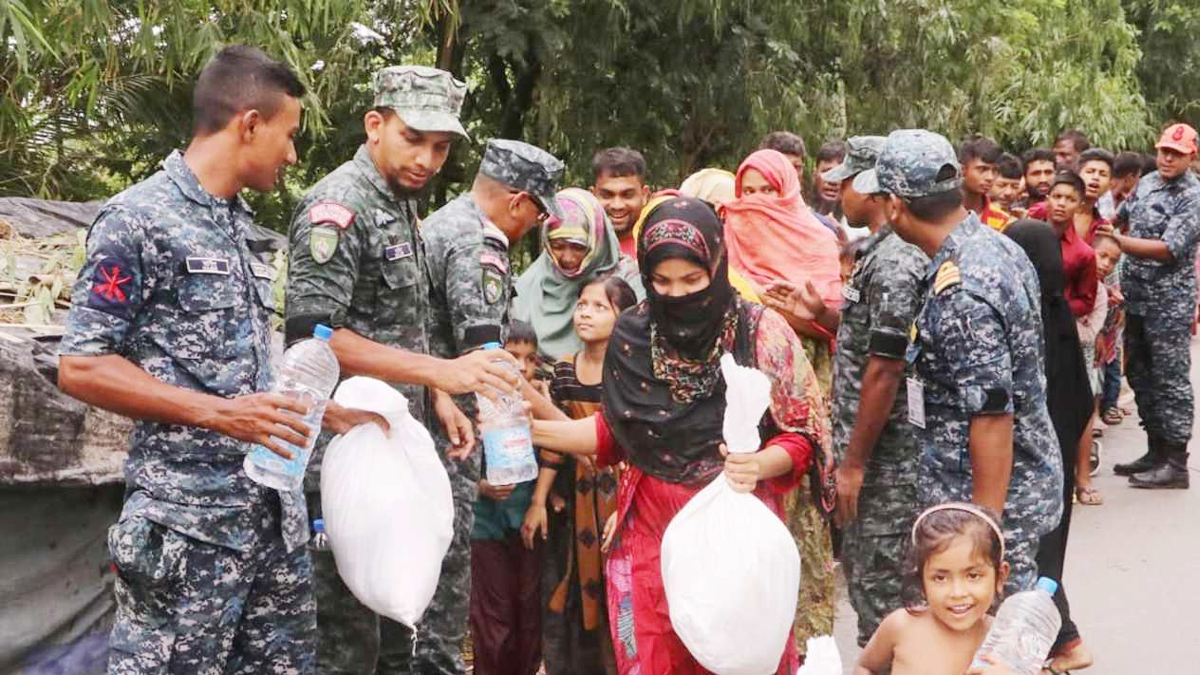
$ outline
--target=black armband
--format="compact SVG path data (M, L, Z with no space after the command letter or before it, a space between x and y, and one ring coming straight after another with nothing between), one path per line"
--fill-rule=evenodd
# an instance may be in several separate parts
M284 329L285 337L285 345L290 346L296 342L313 336L313 331L319 323L335 329L341 327L341 322L335 322L333 314L327 313L314 313L289 316L285 321Z
M986 398L981 413L1004 413L1009 402L1009 393L1003 389L985 389Z
M868 353L894 359L904 359L908 344L906 336L872 331L868 345Z

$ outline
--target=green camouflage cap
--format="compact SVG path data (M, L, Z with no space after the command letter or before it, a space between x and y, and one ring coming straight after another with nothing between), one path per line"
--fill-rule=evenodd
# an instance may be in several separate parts
M479 170L480 173L517 190L528 192L539 201L544 209L558 219L566 219L555 197L565 166L560 160L541 149L520 141L501 139L493 139L488 141Z
M888 193L907 199L918 198L942 193L959 187L962 182L962 170L953 147L944 136L922 129L896 130L889 135L876 164L875 170L862 173L854 180L854 190L863 194ZM948 174L944 171L948 166L953 172Z
M846 156L842 163L821 174L821 179L827 183L838 184L863 172L874 169L879 154L887 139L882 136L856 136L848 139L846 143Z
M393 108L406 125L421 132L449 132L470 139L459 118L466 91L466 85L445 71L431 67L407 65L386 67L377 72L374 79L374 106Z

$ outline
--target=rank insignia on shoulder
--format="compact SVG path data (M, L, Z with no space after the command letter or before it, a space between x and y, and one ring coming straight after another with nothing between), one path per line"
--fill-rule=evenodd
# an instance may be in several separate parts
M948 260L939 267L934 282L934 294L940 294L945 290L961 283L961 275L956 263L952 260Z
M355 216L354 211L339 203L331 201L316 202L310 209L309 214L311 224L332 223L342 230L350 226Z

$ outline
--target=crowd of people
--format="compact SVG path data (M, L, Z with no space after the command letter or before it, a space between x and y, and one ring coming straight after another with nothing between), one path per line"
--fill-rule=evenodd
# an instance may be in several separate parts
M434 436L455 496L454 536L433 601L416 630L372 613L342 584L331 552L308 547L310 522L321 516L320 454L333 435L381 417L329 403L303 491L264 488L245 476L241 459L255 442L284 456L315 433L299 420L305 405L270 392L274 271L244 237L254 217L238 192L273 189L282 168L293 163L304 88L286 66L250 47L227 47L206 66L195 87L193 140L155 175L107 201L92 226L61 351L60 386L74 397L138 420L126 468L126 507L108 536L117 578L109 673L464 673L464 647L479 675L706 673L671 628L659 554L670 519L703 487L718 477L759 498L792 532L803 562L795 623L777 672L796 673L809 639L833 632L835 544L858 620L859 672L1007 674L1003 663L971 663L999 599L1047 575L1061 582L1072 503L1097 505L1098 426L1121 423L1118 397L1124 372L1149 441L1145 457L1114 468L1138 488L1185 488L1192 415L1189 346L1196 306L1196 250L1200 227L1196 132L1182 123L1167 127L1152 156L1093 148L1078 130L1018 159L984 136L951 141L925 129L851 138L822 145L810 182L804 141L788 131L772 133L733 170L706 167L674 187L650 185L645 158L627 147L599 151L589 187L561 187L564 164L548 152L517 140L489 140L471 188L422 220L416 199L467 132L460 115L467 85L434 68L397 65L377 72L362 147L304 195L290 224L284 327L289 344L328 324L342 376L367 375L396 385ZM529 405L538 478L515 485L490 485L478 450L474 393L519 392ZM728 454L721 439L726 387L717 361L724 353L765 373L773 386L758 453ZM1065 621L1046 666L1054 674L1092 665L1061 584L1055 600ZM522 274L512 270L510 247L536 228L542 252Z

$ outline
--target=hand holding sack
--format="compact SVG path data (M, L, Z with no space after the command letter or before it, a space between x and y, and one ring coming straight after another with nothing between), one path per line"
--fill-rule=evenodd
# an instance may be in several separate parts
M356 598L373 611L411 627L419 621L433 597L453 534L453 503L449 480L428 430L410 415L406 398L386 383L366 377L354 377L342 383L333 399L344 407L374 411L386 417L392 430L386 434L375 424L360 425L330 442L323 461L321 483L323 517L339 575Z
M718 675L763 675L776 672L786 647L795 614L800 580L800 555L787 527L756 495L735 492L723 474L698 493L672 520L664 536L661 552L663 581L672 625L686 647L702 666ZM770 381L758 370L738 366L728 353L721 361L727 388L727 401L723 433L731 452L756 452L761 444L757 427L770 401Z

